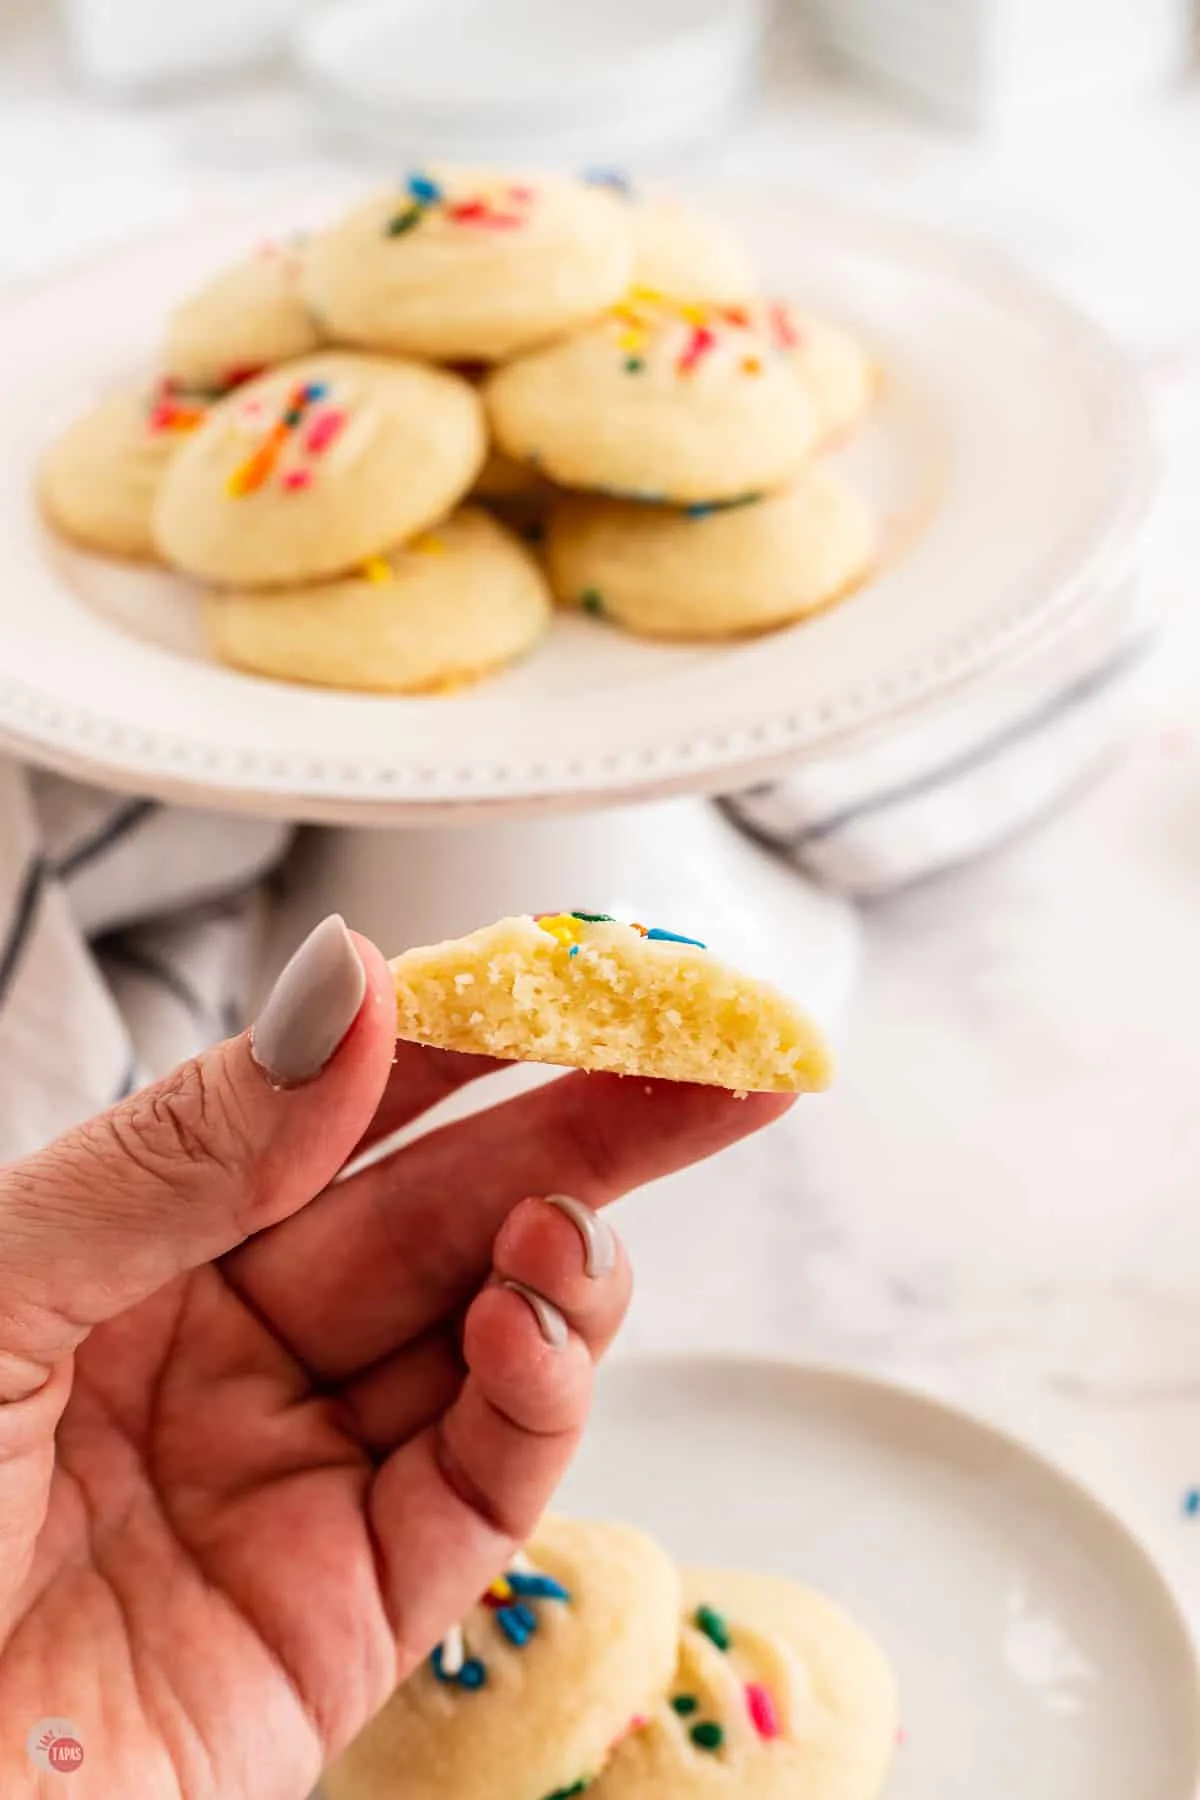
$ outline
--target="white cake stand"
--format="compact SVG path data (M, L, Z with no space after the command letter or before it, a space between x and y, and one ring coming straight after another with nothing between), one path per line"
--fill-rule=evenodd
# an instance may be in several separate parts
M47 538L32 502L30 474L43 439L96 389L141 366L169 302L257 239L329 216L345 192L285 194L246 213L131 244L13 294L0 311L0 552L0 738L24 758L112 786L193 804L377 829L333 842L316 901L368 916L386 946L441 935L503 911L561 907L625 913L677 927L782 980L829 1018L851 984L855 935L853 916L768 859L698 799L648 807L669 797L729 792L896 723L1055 631L1132 562L1152 488L1153 462L1140 392L1122 360L1084 318L1004 263L961 241L805 195L761 188L720 197L758 250L772 285L857 324L883 367L883 393L868 425L838 457L885 521L880 571L857 596L809 624L747 644L677 647L645 644L584 616L562 617L538 654L498 679L455 697L402 699L332 693L251 679L214 665L203 638L195 593L172 578L69 555Z

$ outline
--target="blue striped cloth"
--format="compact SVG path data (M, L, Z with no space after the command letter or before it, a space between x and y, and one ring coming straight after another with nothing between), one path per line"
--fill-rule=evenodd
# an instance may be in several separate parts
M0 760L0 1161L19 1157L241 1024L265 913L264 881L288 847L289 828L272 822L197 812L119 796Z

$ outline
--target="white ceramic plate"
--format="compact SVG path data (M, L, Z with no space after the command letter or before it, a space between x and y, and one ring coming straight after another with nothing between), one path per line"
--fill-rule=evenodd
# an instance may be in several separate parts
M1062 622L1102 578L1108 585L1132 558L1152 479L1140 394L1120 358L1076 313L985 253L910 227L797 196L756 190L722 200L737 209L776 289L795 292L859 323L887 372L883 403L841 460L877 501L888 526L884 571L857 596L809 625L733 647L648 646L585 617L563 617L543 651L501 678L449 699L352 696L264 682L216 667L204 653L193 595L182 582L69 554L50 541L35 513L28 477L40 443L97 389L144 364L170 300L260 236L323 216L332 202L307 195L126 248L14 295L0 310L0 644L0 734L28 757L123 788L312 817L385 820L739 786L841 737L884 724Z
M590 1435L559 1500L565 1510L631 1519L656 1532L682 1560L763 1568L793 1575L839 1599L880 1639L899 1673L904 1726L887 1800L1195 1800L1200 1767L1196 1655L1178 1610L1155 1567L1122 1526L1079 1486L1022 1446L960 1413L897 1388L849 1374L780 1363L686 1357L619 1361L604 1370Z

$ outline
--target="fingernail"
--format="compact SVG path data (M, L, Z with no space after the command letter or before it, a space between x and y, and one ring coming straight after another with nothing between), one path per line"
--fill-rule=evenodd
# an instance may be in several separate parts
M521 1296L527 1303L535 1316L541 1336L547 1344L556 1349L565 1349L569 1339L569 1330L566 1319L560 1310L536 1291L515 1280L507 1280L500 1285Z
M574 1197L564 1194L546 1195L546 1203L560 1210L575 1226L583 1242L585 1257L585 1275L595 1280L613 1273L617 1259L615 1234L605 1220L592 1209Z
M251 1032L251 1054L273 1084L280 1087L299 1085L313 1078L326 1066L357 1016L366 991L366 973L341 916L334 913L321 922L302 943L279 976Z

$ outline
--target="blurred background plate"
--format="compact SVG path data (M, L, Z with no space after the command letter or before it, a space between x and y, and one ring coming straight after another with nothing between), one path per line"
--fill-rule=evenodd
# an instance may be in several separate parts
M871 422L838 459L873 498L886 523L882 571L853 600L804 626L735 646L649 646L577 615L560 620L548 645L524 665L461 696L407 699L329 693L257 680L213 666L204 653L192 591L172 578L73 555L52 544L37 518L29 478L41 442L98 388L149 363L167 305L203 275L260 238L327 215L334 196L291 192L252 212L144 241L14 293L0 313L0 544L7 576L0 595L0 733L28 758L136 791L317 818L388 821L733 788L908 713L1052 630L1126 571L1136 552L1154 475L1141 396L1120 356L1077 312L1007 265L961 241L793 191L754 188L720 197L750 237L774 286L830 309L859 327L882 361L885 387Z
M1200 1769L1196 1652L1170 1593L1151 1561L1116 1519L1072 1480L1012 1439L944 1405L867 1377L777 1361L683 1357L620 1359L601 1374L593 1425L558 1501L565 1510L629 1519L655 1532L684 1561L749 1566L792 1575L843 1602L885 1646L899 1675L904 1730L886 1800L1194 1800Z

